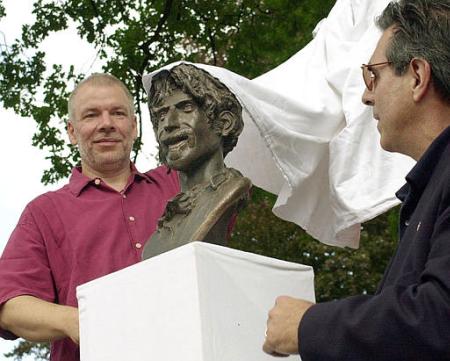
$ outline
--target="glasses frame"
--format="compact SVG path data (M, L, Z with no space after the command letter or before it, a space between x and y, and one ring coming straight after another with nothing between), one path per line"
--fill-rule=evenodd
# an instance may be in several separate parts
M376 77L371 68L373 67L391 64L393 62L389 61L385 61L385 62L376 63L372 64L362 64L361 66L364 83L365 83L366 87L369 91L373 91L374 83L374 81Z

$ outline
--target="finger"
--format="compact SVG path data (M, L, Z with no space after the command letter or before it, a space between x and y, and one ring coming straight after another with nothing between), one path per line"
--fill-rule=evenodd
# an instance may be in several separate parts
M275 357L287 357L290 355L284 354L279 353L274 350L273 349L270 344L266 341L263 346L263 351L268 354Z
M276 352L272 352L271 355L275 357L287 357L290 355L286 355L281 353Z
M274 352L271 353L272 356L277 357L286 357L290 356L286 354L281 354L274 351Z
M272 347L270 345L266 339L263 345L263 347L262 347L264 352L271 355L274 351Z

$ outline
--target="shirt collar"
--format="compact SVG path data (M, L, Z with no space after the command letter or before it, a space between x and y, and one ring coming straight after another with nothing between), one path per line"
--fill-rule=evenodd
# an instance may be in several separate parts
M90 185L94 184L96 178L90 178L84 175L82 172L81 166L77 166L72 169L72 173L69 180L69 189L77 198L85 188ZM139 172L135 166L134 163L130 163L131 172L130 179L129 183L133 183L136 179L140 178L149 183L152 183L153 181L150 176L144 173Z
M434 140L406 177L407 184L404 185L396 194L400 200L404 200L410 189L416 192L421 193L428 183L434 170L450 141L450 127L448 127Z
M146 182L151 183L153 182L153 180L148 174L138 171L134 163L131 163L131 174L133 177L134 180L136 177L144 179Z

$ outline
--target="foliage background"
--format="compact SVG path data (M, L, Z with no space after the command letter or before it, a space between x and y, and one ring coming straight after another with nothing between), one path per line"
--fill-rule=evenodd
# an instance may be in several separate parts
M33 138L33 145L47 151L52 165L43 172L42 182L48 184L67 177L72 166L80 159L76 149L64 143L62 132L67 116L66 102L73 85L86 75L75 73L74 67L65 68L61 65L48 66L45 61L45 54L40 48L41 43L53 33L72 27L97 50L99 60L104 62L103 71L114 74L126 83L136 100L137 117L142 130L142 121L149 121L147 112L143 110L146 99L141 83L141 75L177 60L186 60L222 66L251 79L273 68L294 54L311 40L311 32L319 20L327 16L336 0L127 0L34 0L35 22L24 26L20 37L10 44L3 44L0 51L0 101L4 108L11 108L19 115L32 118L36 124L36 133ZM239 217L230 242L231 247L290 261L312 265L315 269L317 301L325 301L356 294L374 292L395 245L397 209L363 225L360 250L338 249L320 244L295 225L277 218L270 212L276 197L255 187L249 205ZM18 361L29 354L37 360L48 360L48 346L22 341L7 357ZM140 139L135 144L133 158L138 157L142 145ZM0 18L6 14L0 0Z

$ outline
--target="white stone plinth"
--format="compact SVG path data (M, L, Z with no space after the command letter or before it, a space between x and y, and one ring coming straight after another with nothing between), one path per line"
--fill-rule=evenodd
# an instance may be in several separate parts
M275 298L280 295L289 295L314 301L313 272L311 267L283 261L209 244L196 242L184 246L78 287L77 292L80 313L81 361L266 361L275 361L272 357L263 353L262 346L268 310L273 306ZM298 355L291 358L298 360Z

